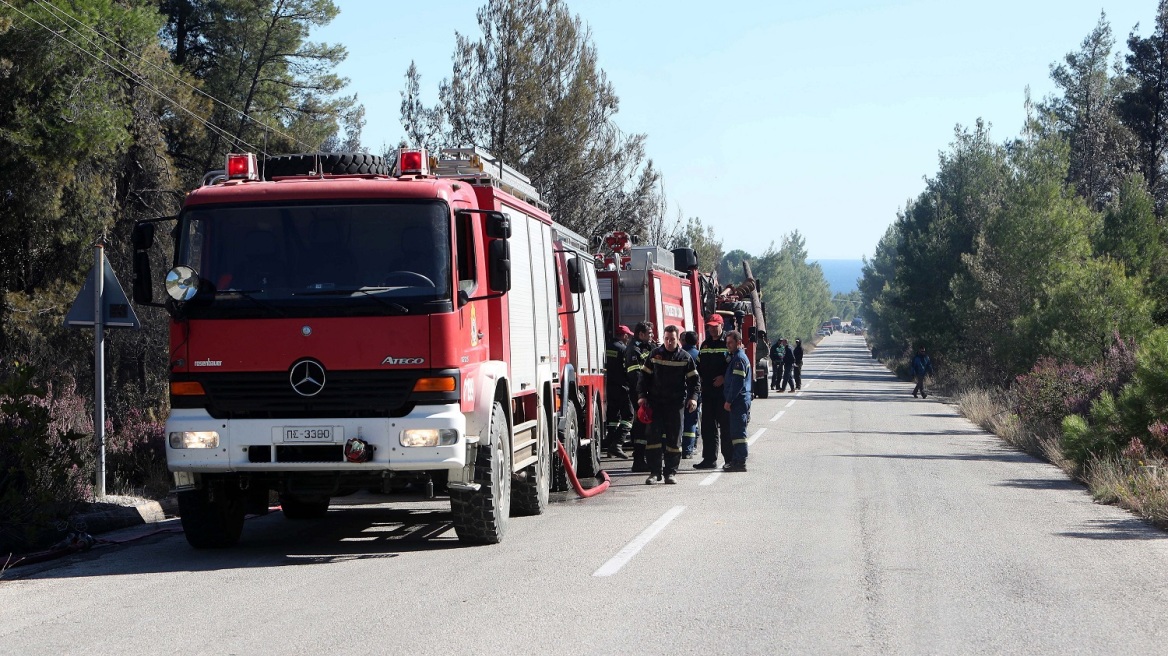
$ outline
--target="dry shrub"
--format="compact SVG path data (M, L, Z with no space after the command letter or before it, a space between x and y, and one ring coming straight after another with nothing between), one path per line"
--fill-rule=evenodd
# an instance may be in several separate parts
M1095 499L1103 503L1116 504L1158 524L1162 527L1168 525L1168 461L1145 463L1122 456L1093 459L1083 467L1083 477Z

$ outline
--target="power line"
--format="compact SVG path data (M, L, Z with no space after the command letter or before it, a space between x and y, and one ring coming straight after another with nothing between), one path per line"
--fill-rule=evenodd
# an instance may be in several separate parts
M16 7L6 0L0 0L0 2L30 21L71 46L76 50L95 59L98 63L121 75L137 81L143 88L161 98L189 116L212 132L232 143L244 146L254 152L266 154L266 150L232 134L227 130L200 116L161 90L143 76L128 66L119 62L98 45L74 28L65 23L65 29L73 31L113 63L79 45L67 37ZM312 149L309 145L292 137L295 142ZM40 6L45 7L41 0L33 0ZM260 122L251 119L259 125L270 130Z
M127 54L173 80L232 112L264 129L269 130L312 151L312 146L276 128L267 125L186 81L180 76L157 65L138 54L131 51L91 26L84 23L66 11L53 5L45 0L33 0L59 19L62 16L115 46ZM66 22L66 27L80 33L77 28L70 26ZM101 48L83 36L82 38L99 49Z
M240 138L236 138L224 129L199 116L157 88L149 81L128 67L124 70L106 61L101 57L87 50L63 35L14 6L6 0L0 0L2 3L79 51L91 57L104 66L118 74L129 77L140 83L142 87L155 94L189 115L214 133L227 139L232 142L244 145L256 152L262 152L257 147ZM110 57L109 53L94 45L104 56ZM124 66L119 63L117 66Z

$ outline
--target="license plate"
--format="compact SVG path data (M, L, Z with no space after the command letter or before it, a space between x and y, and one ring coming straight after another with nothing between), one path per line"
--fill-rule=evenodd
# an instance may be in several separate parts
M333 443L343 440L343 427L283 427L282 432L282 438L284 442L307 443Z

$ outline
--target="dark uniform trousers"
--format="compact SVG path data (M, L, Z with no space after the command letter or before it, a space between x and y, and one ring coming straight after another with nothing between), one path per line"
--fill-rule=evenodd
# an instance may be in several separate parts
M606 387L606 401L607 433L604 447L611 449L616 446L623 446L625 440L630 436L634 414L629 388L621 386L621 387Z
M733 446L729 437L729 413L725 410L722 391L720 387L702 389L701 435L702 447L702 460L706 462L714 462L718 460L720 436L722 459L726 462L732 462Z
M658 476L662 474L662 462L664 458L664 475L676 474L680 464L682 452L681 445L684 406L673 407L652 405L653 417L652 424L648 427L645 451L647 463L651 474Z

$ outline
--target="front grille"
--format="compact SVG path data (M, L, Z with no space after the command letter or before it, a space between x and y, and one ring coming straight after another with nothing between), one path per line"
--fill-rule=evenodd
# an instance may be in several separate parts
M202 384L206 396L172 396L172 408L204 408L215 419L250 419L399 417L409 413L415 403L435 400L411 394L414 384L419 376L431 374L424 371L328 371L323 389L313 397L300 396L291 386L287 372L201 374L190 376L174 375L173 381L196 381Z

